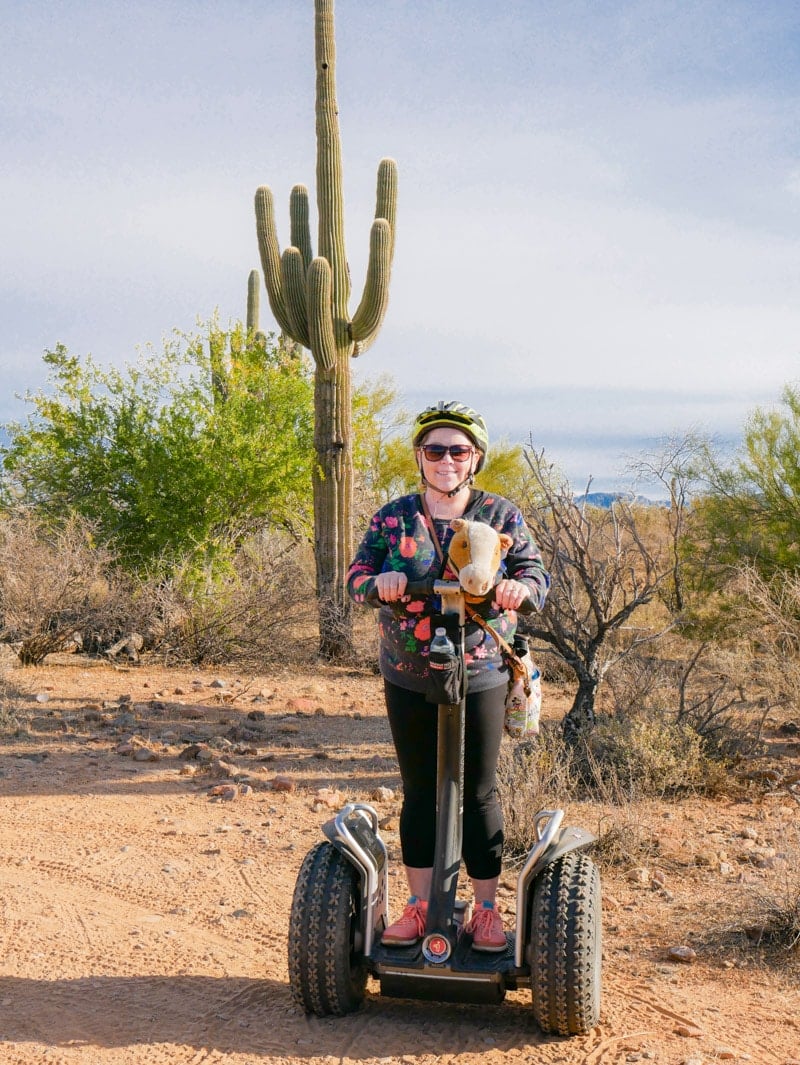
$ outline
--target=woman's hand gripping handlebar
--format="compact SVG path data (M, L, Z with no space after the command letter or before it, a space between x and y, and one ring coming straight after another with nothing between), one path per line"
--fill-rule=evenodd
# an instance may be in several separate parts
M422 581L408 582L406 574L393 571L389 571L378 575L372 588L364 599L369 605L376 606L408 601L413 598L426 598L438 594L435 589L438 580L432 577ZM505 578L493 587L482 600L476 600L471 595L470 602L475 604L493 601L499 609L516 611L521 614L530 614L535 612L535 605L529 588L520 581ZM448 583L450 588L454 588L454 584Z

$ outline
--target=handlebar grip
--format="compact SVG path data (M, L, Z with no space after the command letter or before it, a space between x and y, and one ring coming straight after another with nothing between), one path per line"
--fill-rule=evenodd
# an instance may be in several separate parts
M432 577L421 581L408 582L405 590L403 594L415 597L431 597L434 593L434 586L435 578ZM386 603L379 597L377 588L374 584L365 598L365 602L369 605L378 607L384 605L391 606L391 603Z
M517 613L525 616L533 614L536 612L536 608L533 595L529 594L516 609Z
M408 582L404 594L415 598L432 596L434 592L434 585L437 579L432 577L421 581ZM523 615L535 614L536 609L533 596L529 594L521 603L516 612ZM374 584L370 591L365 598L365 602L369 605L378 607L382 605L388 605L378 595L377 588ZM489 601L493 594L494 588L485 596L484 601Z

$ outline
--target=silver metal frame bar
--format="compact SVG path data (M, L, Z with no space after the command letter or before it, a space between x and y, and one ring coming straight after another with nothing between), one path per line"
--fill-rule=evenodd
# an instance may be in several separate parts
M525 863L518 877L517 886L516 913L515 966L520 969L524 964L523 951L527 936L527 902L528 894L527 887L541 863L546 852L554 842L564 817L564 810L539 811L535 819L534 825L537 841L529 853Z

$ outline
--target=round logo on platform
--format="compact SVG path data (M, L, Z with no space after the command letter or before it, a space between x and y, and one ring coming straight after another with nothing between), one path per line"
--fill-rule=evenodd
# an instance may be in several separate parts
M423 953L427 960L434 962L441 962L446 960L449 956L451 952L451 947L448 939L444 936L438 933L434 933L426 938L422 947Z

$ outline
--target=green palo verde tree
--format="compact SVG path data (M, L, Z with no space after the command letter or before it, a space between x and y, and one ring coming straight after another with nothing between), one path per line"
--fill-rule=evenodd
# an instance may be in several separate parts
M310 237L308 188L295 185L290 196L291 246L279 253L272 193L265 185L256 191L255 207L260 255L271 309L284 334L311 351L315 366L315 410L313 483L316 572L319 613L320 654L329 661L344 658L352 653L352 624L350 604L345 592L345 575L353 554L353 522L352 385L350 359L366 350L377 336L386 311L394 244L397 191L396 162L386 158L379 164L375 218L371 227L369 259L362 298L354 314L349 311L351 285L345 247L342 163L335 76L334 0L315 0L315 21L318 254L313 257Z
M176 333L159 353L149 349L133 364L120 369L73 356L61 345L43 356L49 371L48 387L26 396L33 409L26 422L5 425L9 443L0 449L0 510L22 507L57 525L77 515L92 521L98 541L114 551L120 563L131 572L169 571L173 565L194 562L199 568L221 564L249 533L267 527L284 529L298 542L310 536L310 458L313 433L313 386L307 360L297 360L267 337L262 345L249 343L241 327L223 331L212 321L203 333L190 336Z

